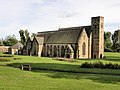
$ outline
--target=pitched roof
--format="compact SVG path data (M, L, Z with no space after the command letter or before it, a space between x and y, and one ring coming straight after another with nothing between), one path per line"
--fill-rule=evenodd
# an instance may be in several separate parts
M35 37L35 38L37 41L39 45L44 43L44 37Z
M60 43L64 43L62 44L67 43L77 43L78 39L80 35L83 30L84 29L85 29L88 36L89 38L90 36L91 30L91 26L84 26L80 27L77 27L63 28L58 29L60 30L53 32L55 33L49 33L47 40L46 39L45 43L51 43L52 44L53 43L55 44Z
M90 35L92 31L91 28L91 26L85 26L85 29L88 37L90 38Z
M44 42L46 42L50 35L56 32L57 31L47 31L43 32L39 32L37 33L37 37L44 37Z
M18 42L18 43L10 47L10 48L17 49L23 48L23 44L22 44Z

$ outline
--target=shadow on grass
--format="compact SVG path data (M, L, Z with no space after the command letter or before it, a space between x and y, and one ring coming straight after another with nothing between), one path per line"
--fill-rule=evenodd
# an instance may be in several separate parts
M83 73L84 72L80 73L82 72L72 71L75 69L80 69L79 65L74 65L64 64L48 63L11 63L13 64L8 64L8 66L16 68L20 68L21 64L28 64L32 66L32 68L31 72L40 73L48 73L44 75L48 76L46 77L54 78L58 78L73 79L79 80L84 79L89 79L95 82L102 83L109 83L116 84L120 84L120 76L118 75L106 75L102 74L88 73L90 72L86 73L87 72Z
M95 82L103 83L110 84L108 83L115 84L119 84L120 86L120 76L116 76L108 75L94 75L94 77L88 77L88 79L90 79L94 81Z
M107 57L106 57L102 60L113 61L120 62L120 57L114 56L109 56Z
M109 84L107 83L116 84L120 83L120 76L116 76L106 75L92 74L88 74L76 73L78 74L74 73L62 73L58 72L60 73L53 73L55 72L52 73L47 76L54 78L60 78L71 79L75 79L79 80L84 79L89 79L93 81L93 82L102 83L106 83Z

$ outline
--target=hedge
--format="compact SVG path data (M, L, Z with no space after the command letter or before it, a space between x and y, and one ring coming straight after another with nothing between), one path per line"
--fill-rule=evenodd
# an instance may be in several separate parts
M1 62L10 61L10 59L0 58L0 60Z
M94 68L107 69L120 69L120 65L116 63L115 64L111 63L106 63L104 64L103 62L99 62L91 63L86 62L84 63L79 67L84 68Z
M6 55L2 54L4 55L0 55L0 57L14 57L14 55Z

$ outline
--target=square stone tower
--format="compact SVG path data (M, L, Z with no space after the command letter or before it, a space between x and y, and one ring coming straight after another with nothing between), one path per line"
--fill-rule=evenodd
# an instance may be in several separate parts
M91 51L92 57L93 58L103 58L104 54L104 17L100 16L96 17L92 17L91 19L91 23L92 35L92 51L91 49L92 53Z

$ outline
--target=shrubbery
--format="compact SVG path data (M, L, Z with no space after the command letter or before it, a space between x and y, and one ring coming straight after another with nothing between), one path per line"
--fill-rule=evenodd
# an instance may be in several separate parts
M109 63L104 64L101 62L99 62L91 63L86 62L82 64L81 67L82 68L94 68L107 69L120 69L120 65L116 63L117 64Z
M1 62L10 61L10 59L0 58L0 60Z
M0 57L14 57L14 55L6 55L2 54L1 56L0 54Z

